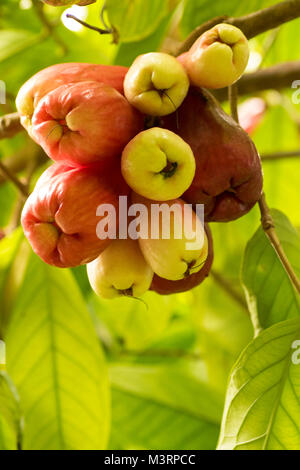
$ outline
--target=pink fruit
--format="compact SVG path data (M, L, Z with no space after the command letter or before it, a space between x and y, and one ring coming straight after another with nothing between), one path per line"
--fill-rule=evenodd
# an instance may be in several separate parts
M56 163L46 170L38 182L35 189L28 199L24 207L22 215L22 225L26 236L36 254L42 258L48 264L60 267L72 267L90 262L99 256L103 250L107 247L111 240L103 240L98 237L96 232L98 224L101 219L96 213L98 206L102 204L112 204L115 208L118 215L118 195L128 195L128 188L121 176L118 159L106 166L97 164L87 167L73 168L60 163ZM117 224L118 216L115 223Z
M82 165L91 163L121 155L124 148L131 139L142 130L144 122L142 115L130 105L122 95L111 87L95 82L81 82L70 85L64 85L49 93L39 102L32 119L32 134L35 141L41 145L46 153L55 161L59 161Z
M16 101L17 109L21 117L21 121L24 127L30 132L31 126L31 119L34 111L40 99L44 97L49 92L62 85L85 81L95 81L112 87L123 94L123 84L125 76L128 70L127 67L102 65L85 63L63 63L54 65L40 71L28 80L20 89Z

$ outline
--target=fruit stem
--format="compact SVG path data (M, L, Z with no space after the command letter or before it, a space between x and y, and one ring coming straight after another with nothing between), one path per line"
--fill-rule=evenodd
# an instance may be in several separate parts
M102 35L107 34L112 34L114 30L110 29L102 29L91 25L71 14L66 14L66 17L74 20L83 26L89 29L97 32Z
M300 296L300 282L291 265L284 251L275 229L275 224L271 214L270 209L267 204L264 192L258 202L261 214L261 219L262 227L264 231L269 239L274 249L290 279L296 291ZM236 121L239 122L238 115L238 91L236 86L235 93L230 86L229 93L231 112L233 117L235 116Z
M231 115L233 119L237 122L239 122L238 111L238 91L237 84L234 84L229 87L228 88L228 94L230 105L231 111Z
M263 229L270 241L280 260L292 283L298 294L300 295L300 282L291 265L283 249L275 229L275 224L266 201L264 192L259 202L259 205L261 213L261 220Z

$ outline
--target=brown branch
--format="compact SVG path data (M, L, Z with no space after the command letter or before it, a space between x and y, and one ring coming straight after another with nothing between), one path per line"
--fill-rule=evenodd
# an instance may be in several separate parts
M280 90L286 88L291 88L293 82L300 79L300 61L294 61L292 62L282 63L265 69L259 70L257 72L246 74L238 81L237 86L239 95L245 95L270 89ZM219 101L225 101L227 98L227 88L214 91L214 94Z
M187 38L180 46L176 52L175 56L178 56L188 51L199 37L208 30L220 23L225 22L228 18L228 16L224 15L225 16L220 16L216 17L197 27Z
M247 303L244 298L235 288L230 281L229 281L220 274L214 270L211 270L211 275L215 282L231 297L249 314Z
M268 154L261 155L261 160L265 162L272 161L290 159L299 158L300 156L300 151L296 150L297 151L285 152L280 152L276 153Z
M300 296L300 282L291 265L283 249L275 229L275 224L266 201L265 195L263 194L259 202L259 205L261 213L261 217L262 225L263 229L270 241L281 262L291 281L296 291Z
M176 55L187 52L195 41L207 30L218 23L225 22L240 28L249 39L254 37L260 34L273 29L300 16L300 0L287 0L251 14L237 18L221 17L216 18L209 22L196 28L188 37L181 46Z
M18 113L11 113L13 114L8 114L1 117L0 118L0 139L11 138L24 129L21 125L20 120Z

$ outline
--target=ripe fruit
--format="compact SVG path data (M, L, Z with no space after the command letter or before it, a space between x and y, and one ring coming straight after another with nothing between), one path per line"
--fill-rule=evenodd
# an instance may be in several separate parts
M133 108L122 95L112 88L96 82L82 82L69 85L64 85L49 93L39 102L32 119L32 134L36 142L40 144L46 152L53 160L67 162L71 164L87 164L120 155L124 147L143 127L143 118L138 111Z
M186 73L182 65L173 57L164 53L149 53L140 56L134 61L125 78L124 85L124 89L125 95L129 102L143 113L153 116L163 116L172 113L180 106L187 94L189 87L189 81Z
M184 279L176 281L170 281L162 278L156 275L154 275L153 281L151 285L151 289L157 293L163 295L167 295L185 292L190 290L196 287L202 283L208 276L213 262L213 241L211 231L206 223L205 228L208 240L208 256L202 269L197 273L193 274L189 276Z
M135 194L132 194L132 203L143 204L147 209L147 213L143 212L141 215L141 228L144 234L139 237L139 242L141 250L146 260L156 274L162 278L174 281L182 279L200 271L207 258L208 253L207 238L200 220L193 211L189 205L185 204L179 199L163 203L161 209L165 212L160 216L155 217L153 211L158 211L161 203L149 200ZM145 229L148 223L148 230ZM193 247L188 245L193 243Z
M193 183L182 198L190 203L205 204L206 221L227 222L238 218L246 214L261 197L263 181L261 163L255 146L250 138L240 126L229 116L223 110L211 94L203 90L191 88L187 98L177 113L162 119L162 125L171 130L177 130L178 134L191 146L196 160L196 173Z
M165 129L157 128L152 128L138 134L135 138L131 140L125 148L122 155L122 173L124 178L130 187L137 193L147 198L162 201L172 200L180 197L188 188L192 182L195 174L195 159L190 146L174 133Z
M66 85L77 82L88 81L95 81L112 87L123 94L123 82L128 69L125 67L100 65L84 63L64 63L51 66L42 70L29 79L20 89L16 99L16 106L21 118L21 123L30 134L31 128L31 118L38 103L46 94L62 85Z
M139 297L149 290L153 276L153 272L146 262L142 254L137 241L129 239L124 240L114 240L102 253L98 258L87 266L89 280L93 289L99 296L109 299L124 296L128 296Z
M128 188L121 176L119 168L119 161L117 160L108 165L92 165L88 167L74 168L58 163L47 169L38 182L35 189L28 199L24 207L22 215L22 225L26 236L36 254L40 256L46 263L60 267L71 267L91 262L109 245L110 239L99 239L96 232L98 224L101 219L96 213L99 204L113 204L118 214L118 195L128 195Z
M96 2L96 0L42 0L43 2L52 6L66 6L76 4L82 6L88 5Z
M230 86L240 78L244 72L248 63L249 57L249 47L247 39L240 29L228 24L219 24L203 34L193 45L186 55L180 57L179 61L183 63L189 76L192 85L207 88L216 89Z

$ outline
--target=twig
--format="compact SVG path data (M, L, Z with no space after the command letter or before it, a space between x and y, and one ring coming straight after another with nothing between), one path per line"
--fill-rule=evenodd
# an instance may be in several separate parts
M265 162L293 158L299 158L300 156L300 151L296 150L298 151L284 152L280 152L276 153L268 154L261 155L261 160L265 161Z
M261 213L261 220L263 229L270 241L284 268L297 292L300 296L300 282L291 265L283 249L275 229L275 224L266 201L265 194L263 194L259 202L259 205Z
M220 274L214 270L211 270L211 275L215 282L231 297L249 314L247 303L243 296L236 290L230 281L229 281Z
M80 19L75 16L71 14L67 14L66 17L74 20L83 26L89 29L97 32L102 35L108 34L112 34L114 30L110 29L104 29L93 26Z
M25 185L6 167L0 159L0 170L5 176L5 177L13 183L23 196L25 198L27 198L29 195L28 191Z
M228 18L228 16L225 15L216 17L197 27L180 46L176 52L175 56L178 56L185 52L187 52L198 38L199 37L205 32L220 23L225 22Z
M238 111L238 89L236 84L234 84L228 88L228 95L230 106L231 111L231 115L236 122L239 122Z
M300 0L289 0L274 5L268 8L263 9L248 15L236 18L220 17L213 19L212 21L198 27L191 33L178 50L176 56L188 51L194 42L207 30L218 23L225 22L240 28L249 39L254 37L260 34L273 29L300 16Z
M11 138L13 137L18 133L25 129L22 127L18 113L11 113L13 114L8 114L0 117L0 139Z

